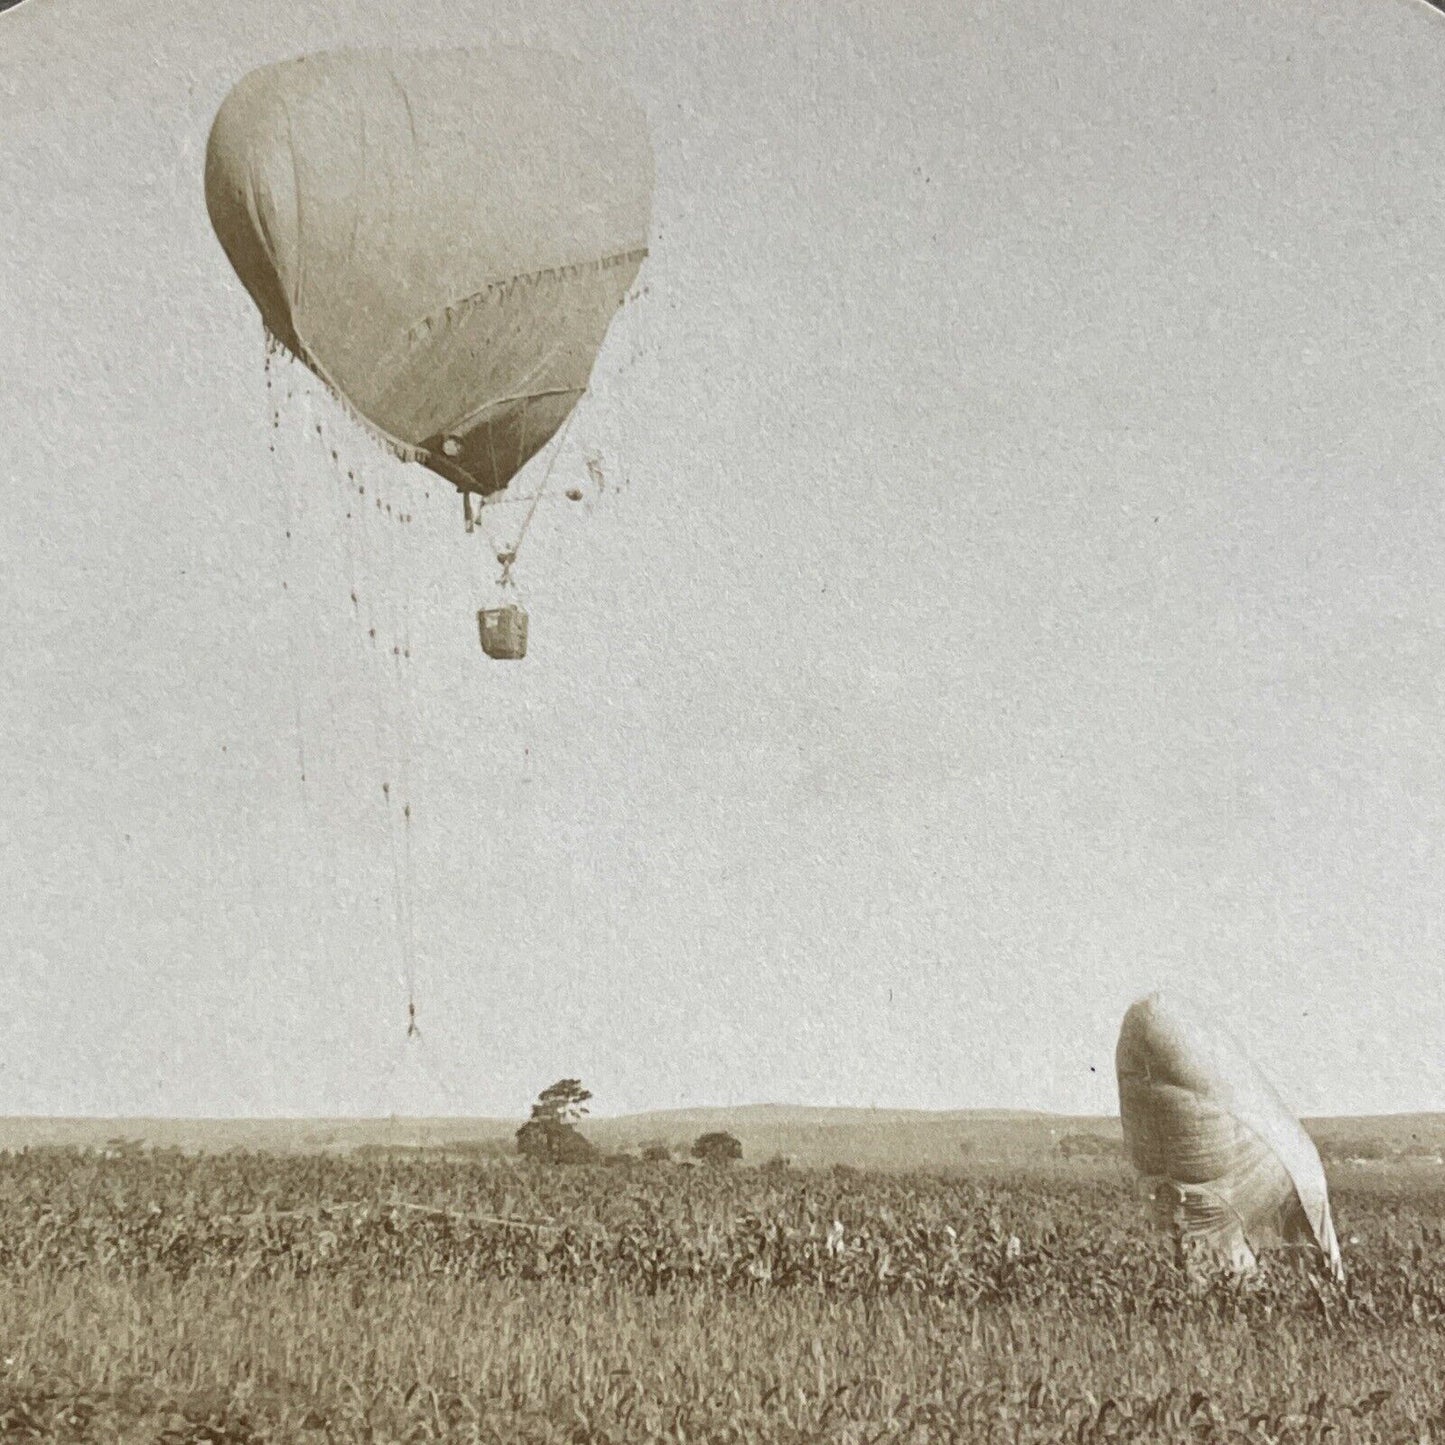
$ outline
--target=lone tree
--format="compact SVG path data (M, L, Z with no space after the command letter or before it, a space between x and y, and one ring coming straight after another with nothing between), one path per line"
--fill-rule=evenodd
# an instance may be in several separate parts
M564 1079L545 1089L531 1109L531 1117L516 1133L517 1151L525 1157L556 1164L585 1162L595 1157L596 1149L576 1128L576 1122L587 1115L587 1103L592 1096L577 1079Z
M730 1133L723 1131L716 1131L702 1135L694 1142L691 1152L694 1157L707 1164L728 1165L742 1158L743 1150L740 1141Z

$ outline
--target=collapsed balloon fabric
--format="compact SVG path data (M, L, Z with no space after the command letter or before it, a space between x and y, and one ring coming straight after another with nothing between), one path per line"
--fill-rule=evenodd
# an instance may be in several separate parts
M316 374L396 455L428 466L464 492L485 496L502 489L559 429L584 392L609 324L645 258L651 219L653 159L644 115L609 73L597 66L526 47L415 52L383 50L318 53L262 67L242 77L222 102L211 128L205 163L205 200L217 238L271 334Z
M1229 1034L1173 996L1157 992L1133 1004L1123 1019L1115 1057L1126 1153L1153 1195L1157 1222L1173 1231L1191 1268L1223 1266L1242 1274L1255 1270L1260 1250L1273 1245L1304 1246L1320 1255L1336 1281L1345 1279L1340 1250L1331 1216L1325 1175L1316 1147L1267 1079Z

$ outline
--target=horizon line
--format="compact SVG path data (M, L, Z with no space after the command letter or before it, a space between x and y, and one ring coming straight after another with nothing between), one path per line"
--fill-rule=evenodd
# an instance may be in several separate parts
M367 1114L288 1113L256 1114L67 1113L18 1112L0 1114L0 1122L56 1123L277 1124L473 1123L506 1124L527 1119L525 1114L394 1113ZM742 1104L705 1104L639 1109L617 1113L589 1113L577 1123L621 1122L645 1117L707 1113L723 1114L767 1110L798 1113L902 1114L926 1118L1003 1116L1021 1118L1119 1122L1120 1112L1088 1113L1006 1106L983 1106L944 1108L880 1105L831 1105L762 1102ZM1443 1108L1298 1114L1303 1121L1378 1120L1445 1116Z

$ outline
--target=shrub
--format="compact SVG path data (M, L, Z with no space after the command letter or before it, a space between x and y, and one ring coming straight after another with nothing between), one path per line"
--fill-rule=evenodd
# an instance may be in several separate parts
M518 1152L525 1157L552 1164L588 1163L597 1156L596 1147L583 1137L574 1126L554 1119L536 1118L529 1121L518 1130L516 1136Z
M724 1131L714 1131L701 1136L694 1142L691 1152L694 1157L708 1164L727 1165L741 1159L743 1155L742 1143L734 1136Z

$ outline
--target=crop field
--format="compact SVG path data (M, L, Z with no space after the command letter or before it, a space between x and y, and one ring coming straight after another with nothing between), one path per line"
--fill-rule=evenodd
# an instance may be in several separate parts
M43 1148L0 1156L0 1440L128 1442L524 1442L1247 1441L1445 1441L1445 1170L1337 1171L1335 1207L1352 1277L1343 1291L1286 1262L1251 1284L1188 1285L1165 1243L1146 1233L1126 1174L1112 1161L948 1176L631 1163L570 1168L436 1158L86 1153Z

